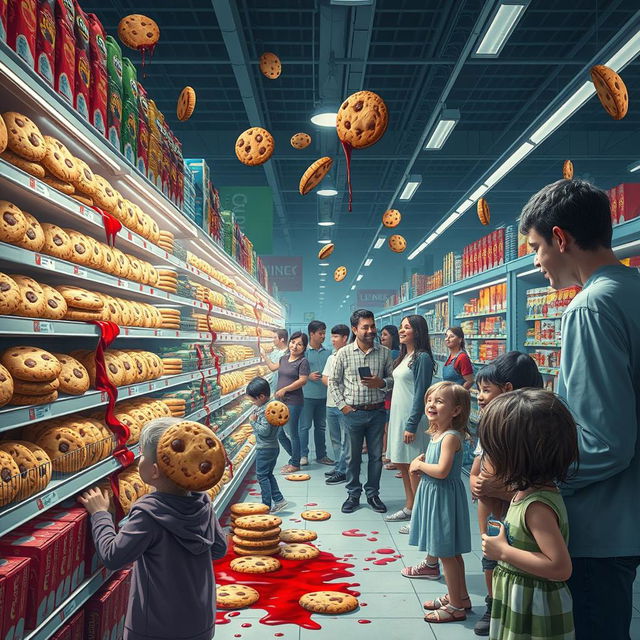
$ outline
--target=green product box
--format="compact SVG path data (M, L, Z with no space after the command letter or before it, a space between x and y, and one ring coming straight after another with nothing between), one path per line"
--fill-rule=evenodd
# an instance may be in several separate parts
M134 65L128 57L122 57L122 74L123 96L123 102L129 101L137 105L139 95L137 79L137 71Z
M136 101L125 100L123 106L123 110L121 130L121 150L128 162L135 166L137 158L138 115L138 109Z
M122 51L116 40L111 36L106 36L107 62L107 71L109 83L120 86L120 95L122 95L123 64L122 57Z
M121 137L123 109L122 98L122 85L117 83L112 83L109 79L108 88L107 121L107 137L111 144L118 149L121 149Z

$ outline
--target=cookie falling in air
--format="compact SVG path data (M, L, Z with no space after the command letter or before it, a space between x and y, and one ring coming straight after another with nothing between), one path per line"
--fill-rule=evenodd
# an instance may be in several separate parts
M235 149L236 155L241 162L248 166L257 166L262 164L269 160L274 152L275 146L274 140L271 134L266 130L260 127L253 127L244 131L236 140Z
M400 253L404 252L407 246L406 241L404 237L398 234L394 234L389 238L388 242L389 246L393 252Z
M261 55L259 63L261 73L266 77L272 80L276 79L281 75L282 69L282 65L278 56L272 52L266 52Z
M629 104L628 93L626 86L621 77L612 69L604 65L594 65L590 71L590 75L599 99L603 107L610 116L615 120L620 120L626 116Z
M187 85L181 92L177 105L177 116L180 121L186 121L191 117L194 111L196 103L196 94L194 89Z
M573 164L571 160L565 160L563 164L563 178L567 180L572 180L574 176L574 168Z
M490 210L489 206L487 202L484 198L480 198L477 203L477 211L478 217L481 223L486 226L490 223Z

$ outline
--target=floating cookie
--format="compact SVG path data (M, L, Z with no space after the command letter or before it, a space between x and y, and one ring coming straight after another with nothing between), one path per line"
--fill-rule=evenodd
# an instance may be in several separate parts
M280 536L281 530L279 527L265 530L253 530L240 528L234 526L233 530L235 535L246 540L253 540L274 539Z
M177 105L177 116L180 121L185 121L190 118L194 111L196 103L196 94L193 88L187 85L181 92Z
M336 269L334 273L334 280L337 282L344 280L347 274L347 269L345 266L341 266L337 268Z
M228 585L218 585L216 589L216 602L217 608L228 610L240 609L256 603L259 599L259 592L249 586L238 584L230 584Z
M266 52L261 55L259 63L262 74L269 79L276 79L281 75L282 67L281 61L275 53L270 52Z
M280 540L287 543L294 543L309 542L317 539L317 534L315 531L303 529L287 529L280 532Z
M383 214L382 221L383 225L388 228L393 228L398 226L401 220L401 215L399 211L394 209L389 209Z
M316 548L310 545L301 543L292 543L279 547L280 555L284 558L295 560L301 560L314 559L320 555L320 551Z
M273 153L275 146L274 140L271 134L265 129L258 127L253 127L243 132L238 138L236 142L235 149L236 155L243 164L250 166L255 166L260 165L268 161Z
M321 510L309 510L302 512L301 517L306 520L311 521L322 521L327 520L331 518L331 514L329 512Z
M311 142L311 137L308 133L300 132L295 134L291 138L290 143L292 147L299 150L303 149L309 146Z
M238 528L254 530L266 530L281 526L282 520L278 516L263 514L244 516L235 519L234 523Z
M278 401L270 401L265 408L265 417L268 423L274 426L283 426L289 421L289 410L285 403Z
M376 143L384 134L388 125L388 113L386 105L380 96L370 91L358 91L347 98L338 110L336 125L338 136L342 142L349 144L353 148L366 148Z
M332 243L328 243L323 246L318 253L318 259L323 260L328 257L332 254L336 246Z
M149 17L139 14L131 14L122 19L118 26L118 34L121 41L128 47L135 50L141 50L150 48L156 45L159 39L160 31L156 22Z
M404 237L397 234L395 234L389 237L388 243L391 250L397 253L401 253L405 251L406 247L406 241Z
M240 516L258 514L265 514L269 512L269 507L263 503L253 502L245 502L243 503L237 503L230 506L231 513Z
M573 164L571 160L565 160L563 164L563 178L567 180L572 180L574 175L574 168Z
M325 177L331 169L334 161L328 157L322 157L310 165L301 178L299 185L299 191L301 195L306 195L316 187Z
M258 574L267 573L279 570L281 567L281 563L277 558L261 555L253 555L234 559L230 564L230 568L234 571L242 573L247 573Z
M297 482L306 481L310 479L312 477L308 474L302 474L296 473L298 474L290 474L285 476L285 479L291 481Z
M478 217L481 223L486 226L490 223L490 210L489 206L487 202L484 198L480 198L477 203L477 211Z
M591 68L590 72L591 78L602 106L613 119L618 120L624 118L628 110L628 94L626 86L620 76L612 69L603 65L596 65Z
M335 591L322 591L304 594L299 600L299 604L305 609L317 613L335 614L346 613L355 610L359 605L358 601L354 596Z

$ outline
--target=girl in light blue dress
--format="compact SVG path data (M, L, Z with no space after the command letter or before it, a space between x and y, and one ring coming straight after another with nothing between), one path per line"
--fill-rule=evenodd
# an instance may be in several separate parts
M431 437L426 453L414 459L410 466L410 472L421 474L412 515L409 542L428 554L441 559L448 591L446 595L424 603L424 608L430 611L425 617L426 622L442 623L466 620L466 611L472 609L465 581L463 554L471 551L470 525L467 496L461 476L463 457L463 444L468 435L468 423L470 412L470 396L468 391L458 384L444 381L431 386L425 396L425 411L429 425L428 433Z

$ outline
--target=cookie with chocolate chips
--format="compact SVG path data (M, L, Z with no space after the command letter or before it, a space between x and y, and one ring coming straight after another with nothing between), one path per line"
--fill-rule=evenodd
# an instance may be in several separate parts
M45 237L45 241L41 251L46 254L66 260L71 258L73 251L71 240L69 236L63 229L56 225L49 223L42 223L41 226Z
M4 273L0 273L0 315L9 315L14 314L19 305L21 296L19 287L13 279Z
M15 315L27 317L41 317L44 311L44 307L46 303L43 289L38 282L33 279L26 276L10 274L11 279L17 284L20 294L20 298L17 306L13 313Z
M258 127L253 127L246 130L238 137L235 147L236 154L239 160L244 164L250 166L255 166L260 165L268 161L273 153L275 146L274 140L271 134L265 129Z
M54 288L43 283L41 285L44 295L45 301L43 313L43 317L50 319L63 319L67 311L67 303L61 294Z
M45 242L45 237L42 227L36 218L26 211L21 211L27 222L27 228L22 238L14 243L16 245L35 252L40 252Z
M74 182L78 179L79 167L74 157L63 143L51 136L44 136L46 147L46 153L42 162L48 172L60 180L67 183Z
M336 125L338 136L342 142L348 143L355 149L368 147L376 143L384 134L388 125L388 110L382 98L374 92L368 91L358 91L347 98L338 110Z
M6 112L2 114L7 130L7 148L14 153L25 159L35 162L42 160L46 154L46 143L43 136L35 123L25 116L16 112Z
M14 390L14 386L13 379L7 368L0 364L0 407L6 405L12 397Z
M22 212L17 206L10 202L1 200L0 203L0 241L11 243L15 243L21 240L27 230L28 224L26 219Z
M13 378L26 381L50 381L59 376L61 370L61 366L57 359L50 353L40 348L29 346L15 346L4 351L0 357L0 361L7 369Z
M66 427L54 426L39 434L35 443L44 450L51 460L52 464L53 470L65 473L77 472L85 466L86 458L85 443L82 437L73 429Z
M89 389L90 383L88 372L84 365L76 359L69 355L58 353L53 353L60 363L62 368L58 378L60 384L59 391L71 395L82 395Z

